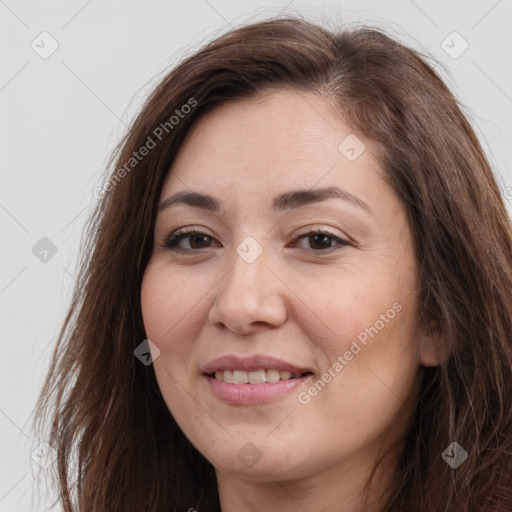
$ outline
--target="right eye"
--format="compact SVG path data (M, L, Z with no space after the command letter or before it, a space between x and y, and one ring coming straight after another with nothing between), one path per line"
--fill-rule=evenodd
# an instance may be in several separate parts
M172 251L194 251L205 248L211 247L210 242L215 239L209 235L192 228L181 228L171 233L164 241L162 247ZM181 242L186 241L184 246Z

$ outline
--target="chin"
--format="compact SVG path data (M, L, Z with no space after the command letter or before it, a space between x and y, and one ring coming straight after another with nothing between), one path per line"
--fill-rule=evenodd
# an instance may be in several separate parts
M280 442L278 447L265 439L252 439L248 438L242 441L236 441L228 448L225 444L218 452L204 454L217 471L235 474L240 477L255 481L279 481L303 478L311 474L312 464L303 458L304 448L284 447Z

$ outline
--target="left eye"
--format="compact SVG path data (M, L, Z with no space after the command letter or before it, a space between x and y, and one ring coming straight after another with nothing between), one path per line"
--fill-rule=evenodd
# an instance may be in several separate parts
M299 237L300 241L304 240L308 240L310 248L316 251L321 250L331 249L337 246L345 246L351 244L347 241L339 238L327 232L319 231L315 231L308 233L304 234Z

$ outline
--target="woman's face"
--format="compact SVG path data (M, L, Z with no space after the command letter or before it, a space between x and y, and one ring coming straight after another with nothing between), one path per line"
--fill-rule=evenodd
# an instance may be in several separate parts
M161 351L154 361L155 374L166 404L184 433L221 474L232 473L257 480L304 478L322 473L335 474L334 469L359 471L375 460L378 451L396 441L407 422L415 399L415 384L424 336L418 317L418 275L410 231L402 205L385 182L371 142L353 132L319 95L286 91L268 91L257 98L223 104L201 118L191 129L163 185L155 227L154 249L143 278L141 298L146 335ZM172 238L183 227L188 232Z

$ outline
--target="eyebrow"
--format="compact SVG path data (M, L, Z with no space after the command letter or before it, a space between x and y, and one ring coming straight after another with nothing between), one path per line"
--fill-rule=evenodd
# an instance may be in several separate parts
M272 205L275 211L280 211L293 209L334 198L343 200L364 210L371 214L369 206L359 198L348 192L338 187L327 187L329 188L302 190L297 190L281 194L274 198ZM212 212L220 212L220 201L211 196L200 193L187 191L181 191L169 197L162 202L159 207L159 212L177 204L184 204Z

